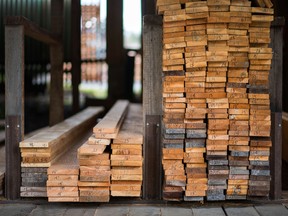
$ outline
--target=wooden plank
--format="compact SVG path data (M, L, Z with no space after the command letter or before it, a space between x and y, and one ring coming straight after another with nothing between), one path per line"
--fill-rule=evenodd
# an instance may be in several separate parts
M19 142L23 140L24 136L24 26L7 26L5 29L5 71L11 71L5 75L5 115L6 129L5 127L6 135L6 175L5 181L6 195L7 199L14 200L20 198L20 184L21 180L20 175L20 160L21 162L19 147Z
M80 0L76 0L76 1L71 2L71 14L73 14L73 16L71 16L71 23L75 23L71 27L71 50L72 76L72 105L73 113L74 113L78 112L80 107L79 100L79 86L81 82L81 29L77 27L81 25L81 2Z
M272 156L273 166L271 167L272 177L272 182L271 195L273 199L281 199L281 171L280 167L282 166L282 162L281 157L277 157L282 154L282 131L281 126L282 122L281 118L282 106L282 72L283 68L282 63L283 60L281 56L283 55L282 41L283 39L283 19L276 20L279 21L279 25L273 26L271 33L271 38L274 38L271 43L271 46L274 52L278 54L273 56L270 75L269 80L270 84L269 85L270 89L271 111L275 112L272 122L273 125L271 129L272 131L272 141L273 139ZM275 87L277 82L277 88Z
M145 123L144 134L144 165L143 198L146 199L161 199L162 189L162 183L161 174L162 170L161 166L160 133L161 135L160 116L162 113L162 98L161 94L162 90L162 72L161 68L162 62L161 56L162 50L162 18L159 16L152 15L148 16L144 16L143 46L143 118Z
M118 100L104 117L93 129L96 138L101 138L99 134L103 134L101 133L107 134L111 134L111 138L115 138L120 128L127 113L128 107L129 102L126 100Z

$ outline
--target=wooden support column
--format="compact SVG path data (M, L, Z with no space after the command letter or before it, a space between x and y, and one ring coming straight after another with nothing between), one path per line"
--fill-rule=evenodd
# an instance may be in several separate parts
M81 22L81 4L80 0L75 0L71 1L71 40L72 62L72 88L73 102L72 106L73 110L73 114L79 111L79 85L81 82L81 28L80 30Z
M6 169L5 182L6 198L10 200L15 200L20 198L21 172L21 158L19 146L19 142L23 140L24 136L24 27L21 25L17 25L13 26L6 26L5 29L5 101L5 117L6 127L5 125L6 140L5 144L6 150Z
M51 73L50 94L50 98L49 121L49 125L51 126L56 124L60 122L64 119L64 115L63 92L63 61L64 57L63 44L63 23L64 15L63 17L64 4L64 0L51 0L51 32L58 35L60 39L60 45L51 45L50 48Z
M144 169L143 198L147 200L150 199L161 199L162 195L162 164L161 160L162 156L161 133L162 100L162 17L154 15L144 15L143 38L143 117L145 124L144 135L145 139L144 146Z
M271 45L273 52L273 56L270 74L269 81L270 79L270 100L272 115L272 129L271 127L272 142L273 144L271 152L271 174L272 178L271 187L271 195L270 193L272 199L281 199L282 187L282 131L282 87L283 65L283 27L285 24L284 18L279 17L275 17L271 30L271 36L272 40L270 45Z
M142 0L142 14L145 15L155 15L156 13L156 1L154 0Z
M122 98L126 98L125 91L125 59L126 61L123 45L123 18L122 14L123 8L123 0L107 0L107 52L108 74L108 98L114 100Z

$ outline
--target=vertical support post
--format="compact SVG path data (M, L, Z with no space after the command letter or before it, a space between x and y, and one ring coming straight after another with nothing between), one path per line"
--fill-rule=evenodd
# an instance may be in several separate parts
M283 65L283 34L284 18L279 17L275 17L271 30L271 45L273 52L273 56L270 74L269 78L270 94L270 100L272 115L272 125L271 132L272 138L271 163L271 174L272 178L271 185L271 191L270 195L273 200L281 199L282 187L282 178L281 174L282 170L282 116L282 87Z
M79 111L79 85L81 81L81 28L80 30L81 22L81 5L80 0L75 0L71 1L71 34L72 66L72 88L73 102L72 106L73 110L73 114Z
M5 26L5 102L5 113L6 129L5 127L6 139L5 145L6 149L6 167L5 186L7 199L12 200L20 199L21 171L21 158L19 146L19 142L23 140L24 136L24 27L20 25L15 26Z
M154 0L142 0L142 14L145 15L155 15L156 13L156 1Z
M64 17L63 14L64 0L51 0L51 29L52 33L57 34L61 40L60 45L56 45L50 46L50 50L51 72L50 95L49 123L50 126L54 125L60 122L64 119L63 88L63 60L64 56L63 45L63 21Z
M161 140L161 132L162 100L162 17L154 15L144 15L143 36L143 117L145 124L144 135L145 139L144 146L144 173L143 196L144 199L161 199L162 195L162 176L161 153L162 149Z
M125 91L125 54L123 46L123 14L122 16L123 8L123 0L107 0L107 58L106 58L108 66L108 97L113 100L121 98L126 98Z

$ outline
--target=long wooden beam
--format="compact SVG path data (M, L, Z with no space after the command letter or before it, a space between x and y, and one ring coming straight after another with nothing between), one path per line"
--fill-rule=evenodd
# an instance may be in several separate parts
M7 25L13 26L22 25L24 28L24 34L34 39L45 43L51 45L55 45L60 43L59 37L56 35L50 32L45 29L41 28L35 23L22 16L6 16L5 19L4 24Z

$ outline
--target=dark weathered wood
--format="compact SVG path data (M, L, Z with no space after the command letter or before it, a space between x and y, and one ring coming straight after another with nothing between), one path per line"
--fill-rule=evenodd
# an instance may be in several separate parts
M271 159L270 157L271 163L271 178L272 176L270 195L272 199L281 199L282 187L282 156L281 158L282 152L282 112L275 112L277 113L272 112L271 124L272 122L271 129L272 143L273 143L271 151Z
M60 122L64 119L64 115L63 92L63 60L64 56L63 45L63 28L64 0L51 0L51 31L55 34L59 35L60 45L56 45L50 46L50 50L51 72L50 95L49 123L50 126L54 125Z
M21 161L20 152L18 144L22 139L23 137L21 133L21 129L23 128L23 124L21 128L21 115L14 116L10 115L6 117L6 123L7 121L6 128L6 169L5 182L6 198L11 200L15 200L20 198L21 172L21 166L20 168Z
M24 137L24 26L5 26L5 72L6 70L5 79L5 100L6 144L6 176L5 181L6 187L6 195L7 199L14 200L20 198L20 185L21 181L20 170L20 164L21 160L20 158L19 143Z
M143 37L143 107L144 115L158 115L162 114L162 60L162 17L154 15L148 15L144 16Z
M272 47L273 51L273 56L270 74L269 77L270 96L270 100L272 115L272 120L271 135L273 144L271 151L271 167L272 181L270 194L272 199L281 199L282 185L281 177L282 163L282 157L278 157L282 155L282 87L283 65L283 34L284 18L276 17L271 29L271 38L272 38L270 46Z
M39 41L46 43L50 45L54 45L59 43L59 37L58 39L57 35L53 34L45 29L41 28L36 24L33 22L22 16L7 16L4 21L5 25L22 25L24 26L25 34L26 35Z
M162 187L162 172L161 157L162 159L161 150L161 141L160 143L161 135L161 115L146 115L145 127L144 132L145 133L144 140L144 167L143 194L143 198L147 200L150 199L161 199Z
M271 107L271 111L274 112L282 112L282 87L283 65L283 36L284 18L278 17L276 17L271 29L271 33L270 37L272 38L271 42L270 47L272 47L273 52L273 56L271 68L270 73L269 80Z
M108 70L108 97L114 100L121 98L126 98L125 95L125 54L123 46L123 17L122 13L123 9L123 0L108 0L107 3L107 32L106 30L107 36L107 56L106 60L108 64L109 69Z
M81 31L80 27L81 21L81 7L80 0L73 0L75 1L71 1L71 12L72 16L71 17L71 46L72 54L71 52L72 58L72 91L73 99L72 103L73 112L75 113L80 110L79 109L79 85L81 82Z
M144 0L146 1L142 1L142 12L143 16L146 15L155 15L156 13L156 1L154 0Z
M162 114L162 71L162 17L153 15L144 16L143 37L143 114L145 125L144 135L145 139L144 146L144 170L143 199L161 199L162 187L161 144L160 136L161 132L160 127L161 123L160 118Z

